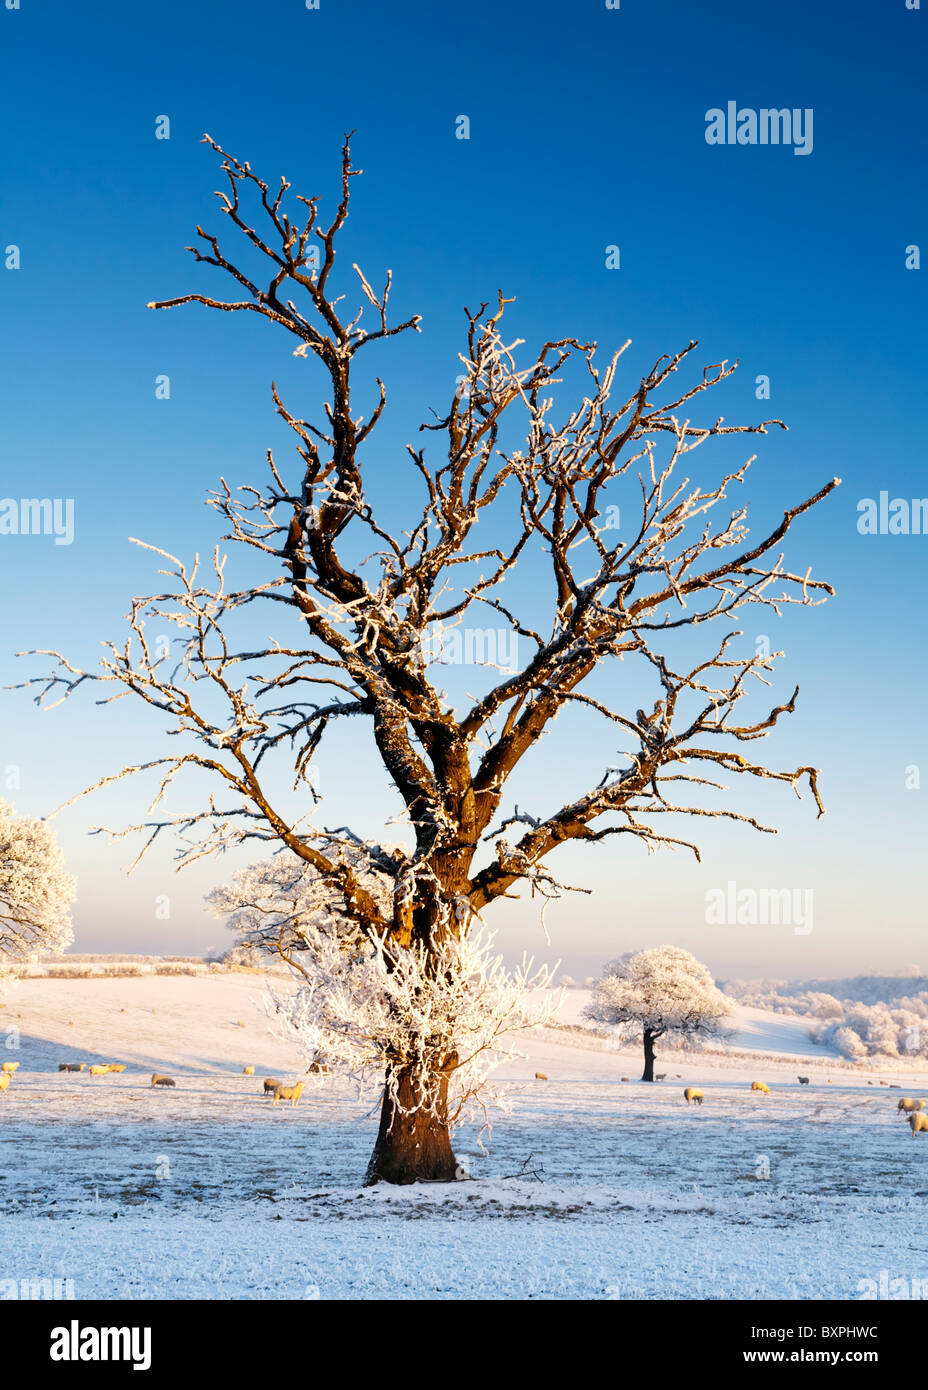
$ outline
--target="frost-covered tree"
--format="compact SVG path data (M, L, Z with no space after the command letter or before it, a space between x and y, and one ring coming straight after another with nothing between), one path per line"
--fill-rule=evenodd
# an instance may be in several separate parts
M726 505L753 461L740 456L708 481L708 459L693 482L692 455L782 423L728 424L716 409L699 419L703 395L723 386L737 366L724 361L690 372L695 342L659 359L640 376L621 382L625 344L601 359L593 343L557 335L530 352L503 327L510 299L465 312L463 349L449 371L448 401L420 427L437 446L407 445L405 479L377 431L387 391L362 365L398 334L420 330L420 317L390 321L391 273L378 293L357 265L342 279L335 263L357 173L345 140L337 207L324 221L317 195L290 201L288 181L272 186L206 136L222 161L221 210L240 239L235 261L214 232L198 228L195 259L233 284L230 300L196 292L153 304L160 309L196 302L227 314L256 314L296 341L295 355L314 365L326 386L320 411L291 410L272 385L274 407L296 444L295 470L268 454L268 482L234 489L223 478L211 499L245 572L233 583L217 547L211 566L184 563L166 552L159 591L132 600L128 638L107 646L100 666L89 671L58 655L39 700L94 680L143 701L176 734L179 751L118 773L156 770L165 788L182 771L202 774L210 787L187 812L159 812L160 796L142 825L144 848L171 826L183 835L181 863L250 840L274 842L325 879L365 943L366 959L444 999L445 976L484 914L523 887L544 901L565 892L548 863L560 846L629 837L648 849L696 845L681 828L697 817L725 818L769 831L753 814L730 805L726 777L808 787L821 815L815 767L770 768L753 751L796 706L797 695L756 707L779 656L740 645L734 614L816 604L832 591L828 583L786 563L782 545L794 522L838 486L834 478L751 536L744 504ZM461 1048L449 1042L443 1003L433 1037L422 1035L418 1011L386 1060L383 1116L369 1177L398 1181L455 1176L443 1079L460 1064ZM411 842L401 852L316 824L317 762L330 730L348 721L393 785ZM530 811L512 803L512 784L565 713L600 727L593 737L608 745L600 767L559 787L548 777L545 804ZM476 643L467 682L449 695L443 662L428 659L467 632L483 635L490 620L508 642ZM275 766L284 757L296 794L288 802ZM596 680L598 667L622 661L622 681ZM170 654L148 634L176 632ZM713 624L721 630L697 652L694 641ZM386 898L370 884L371 875L388 879Z
M726 1021L732 1010L732 1002L715 985L709 970L690 953L682 949L666 945L654 949L626 954L607 965L595 986L592 1000L584 1011L585 1016L612 1029L618 1038L642 1037L644 1052L643 1081L654 1081L655 1043L663 1036L695 1047L710 1039L726 1036Z
M294 956L305 949L311 933L323 928L350 946L365 934L359 921L347 910L343 894L333 889L332 881L311 864L290 853L281 853L268 860L258 861L237 872L230 883L216 888L207 898L211 909L235 935L237 944L280 957L294 966ZM350 865L363 892L369 893L384 914L392 912L392 878L373 869L366 846L353 847L337 842L332 845L332 853Z
M63 951L73 940L69 910L75 898L75 881L65 870L64 858L53 832L46 821L17 816L13 807L0 798L0 971L33 959L40 953Z

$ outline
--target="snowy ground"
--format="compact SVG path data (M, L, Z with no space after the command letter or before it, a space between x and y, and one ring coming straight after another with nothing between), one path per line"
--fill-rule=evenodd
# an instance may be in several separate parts
M895 1110L900 1094L928 1095L928 1073L850 1071L808 1042L802 1020L743 1008L735 1047L726 1055L661 1054L662 1084L642 1085L638 1052L614 1052L599 1038L551 1028L523 1043L528 1056L504 1071L517 1108L496 1121L489 1156L480 1156L473 1131L459 1133L455 1148L469 1162L473 1181L396 1190L360 1186L377 1121L334 1083L313 1080L299 1108L275 1107L260 1094L264 1075L295 1079L303 1067L293 1047L274 1038L255 1004L263 989L257 976L28 980L8 995L0 1015L0 1043L18 1027L20 1046L1 1055L22 1065L0 1103L0 1280L70 1279L76 1298L462 1298L856 1298L862 1280L928 1275L922 1235L928 1192L928 1135L914 1138ZM127 1071L98 1079L56 1072L62 1060L126 1062ZM699 1084L707 1096L701 1110L682 1101L683 1085ZM584 994L569 991L562 1019L577 1022ZM176 1077L175 1091L149 1088L154 1068ZM749 1092L754 1078L770 1084L769 1097Z

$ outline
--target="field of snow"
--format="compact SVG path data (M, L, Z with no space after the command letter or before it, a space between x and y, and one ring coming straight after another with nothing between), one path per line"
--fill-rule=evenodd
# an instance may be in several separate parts
M0 1048L21 1066L0 1105L4 1160L0 1172L0 1280L71 1279L75 1298L856 1298L862 1280L926 1275L922 1235L928 1191L928 1135L914 1138L895 1110L900 1094L928 1095L927 1072L843 1069L807 1040L803 1019L739 1009L737 1040L726 1054L659 1053L660 1084L642 1085L638 1051L613 1051L605 1040L567 1028L544 1030L520 1042L528 1056L501 1071L516 1108L496 1119L488 1156L480 1154L473 1129L459 1132L455 1146L472 1177L457 1184L365 1189L361 1184L377 1118L332 1080L312 1078L299 1108L275 1107L261 1095L264 1075L295 1079L305 1066L292 1046L273 1037L258 1006L263 982L253 974L26 981L8 994L0 1011ZM56 1071L59 1061L125 1061L127 1071L97 1079ZM585 997L567 991L561 1021L576 1025ZM148 1079L155 1068L176 1077L176 1090L151 1090ZM702 1109L683 1103L683 1086L699 1084L707 1096ZM770 1084L769 1097L749 1092L754 1078Z

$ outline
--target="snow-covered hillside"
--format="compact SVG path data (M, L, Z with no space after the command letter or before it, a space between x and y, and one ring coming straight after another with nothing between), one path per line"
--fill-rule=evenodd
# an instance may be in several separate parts
M254 975L27 981L8 994L0 1018L3 1057L21 1065L0 1105L0 1134L5 1140L0 1265L32 1278L71 1278L76 1297L175 1297L854 1298L863 1279L921 1275L922 1256L912 1233L922 1226L928 1181L928 1136L913 1137L896 1110L900 1094L928 1095L928 1072L878 1073L836 1064L808 1042L801 1021L744 1008L735 1047L726 1054L660 1053L661 1084L642 1084L637 1050L613 1051L605 1040L570 1028L546 1029L523 1041L527 1056L504 1069L515 1112L497 1118L488 1155L481 1155L473 1129L458 1133L455 1147L473 1180L407 1189L361 1186L377 1119L334 1081L312 1077L299 1108L275 1107L262 1095L262 1076L296 1077L305 1065L290 1045L273 1037L258 1007L263 983ZM59 1061L125 1061L126 1072L98 1078L56 1071ZM567 991L564 1023L578 1023L583 991ZM176 1090L151 1090L153 1068L175 1076ZM687 1106L681 1092L687 1083L705 1090L703 1107ZM768 1082L769 1096L750 1092L753 1078ZM800 1088L797 1069L812 1079Z

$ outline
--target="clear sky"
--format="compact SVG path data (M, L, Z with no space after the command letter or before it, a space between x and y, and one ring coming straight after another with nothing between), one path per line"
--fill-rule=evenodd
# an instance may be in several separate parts
M261 479L266 447L293 460L268 394L273 376L309 419L320 409L319 379L291 356L291 341L251 315L146 311L146 301L195 290L225 294L217 272L185 255L197 222L219 231L217 156L198 141L205 130L272 181L285 172L297 192L335 194L340 136L356 127L354 203L345 253L377 284L392 267L396 316L423 314L422 336L383 347L375 365L391 392L376 465L392 481L391 520L403 518L403 444L453 390L465 303L512 294L511 326L531 344L570 333L610 348L630 337L625 381L632 382L660 355L698 337L700 364L738 358L742 367L715 407L740 422L779 415L791 432L761 439L745 495L760 526L837 474L844 486L796 527L788 555L836 583L838 598L773 626L771 645L786 648L776 695L802 684L798 712L763 749L776 765L819 764L828 817L816 823L810 802L743 787L737 803L781 825L779 838L708 826L701 867L681 854L652 857L620 837L596 851L567 850L556 867L597 890L551 911L547 946L530 902L495 917L508 953L529 949L584 975L618 952L667 940L697 952L718 974L806 976L925 964L925 797L906 768L928 769L924 591L928 535L859 535L860 499L928 496L922 414L926 368L924 271L906 268L906 248L926 242L924 79L928 13L895 0L818 4L631 0L454 5L286 0L165 0L157 5L10 0L0 14L2 410L0 497L74 498L74 543L0 534L3 684L31 673L14 651L51 646L87 663L101 638L120 635L127 596L148 587L154 557L127 544L130 534L184 555L211 548L220 530L201 500L222 472L234 483ZM232 869L218 862L176 879L167 845L131 880L120 874L130 850L87 834L89 825L141 819L144 789L126 784L63 814L55 824L79 884L76 950L192 951L223 942L224 928L203 915L202 893ZM88 782L164 748L157 722L126 702L102 711L86 689L69 706L41 715L22 690L1 694L0 792L25 812L44 815ZM361 741L337 739L320 767L326 821L377 833L395 805ZM565 725L544 746L524 792L544 812L581 789L577 776L616 759L608 737ZM707 923L705 893L727 885L814 891L814 929ZM706 143L707 111L737 107L812 110L812 148ZM699 467L715 475L733 456L703 452ZM170 376L171 400L155 399L157 375ZM770 377L770 401L754 399L757 376ZM620 247L620 269L606 269L607 246ZM156 918L156 898L170 897L170 920ZM470 139L455 138L460 115L470 118ZM155 138L166 115L171 139Z

